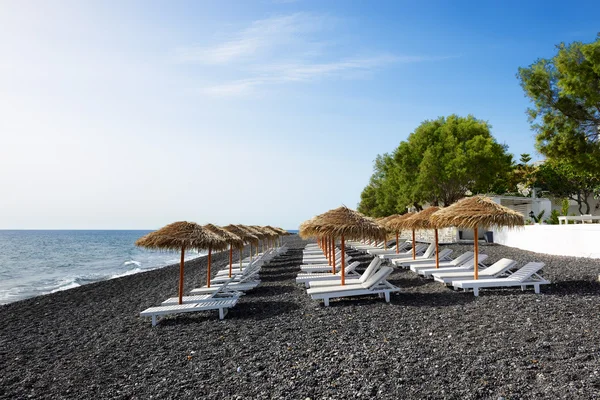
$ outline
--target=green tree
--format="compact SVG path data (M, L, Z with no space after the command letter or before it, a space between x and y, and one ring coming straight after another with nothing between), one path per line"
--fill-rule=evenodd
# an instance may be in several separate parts
M577 201L580 214L589 214L591 209L589 202L590 196L600 193L600 178L594 173L588 173L579 171L568 162L563 160L548 160L540 166L536 173L537 184L543 190L556 197L562 197Z
M580 42L575 42L567 45L563 43L557 46L557 53L552 59L539 59L528 67L519 69L518 77L526 95L531 99L533 105L528 111L532 127L536 132L536 147L543 155L553 159L566 159L576 171L600 171L600 34L594 42L585 44Z
M506 153L506 146L497 143L491 134L489 123L475 119L473 116L463 117L451 115L422 123L405 141L401 142L391 155L387 154L378 157L375 162L374 174L361 196L359 210L376 217L402 212L410 205L420 210L424 203L448 206L464 196L467 192L478 193L502 192L506 190L509 174L512 168L512 156Z

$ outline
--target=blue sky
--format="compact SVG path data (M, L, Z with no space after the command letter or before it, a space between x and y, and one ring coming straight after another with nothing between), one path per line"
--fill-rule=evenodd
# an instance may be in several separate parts
M377 154L391 151L423 121L454 113L489 120L495 137L517 156L525 151L534 155L534 139L525 114L528 103L515 76L519 66L527 66L540 57L551 57L558 42L593 41L598 30L597 17L600 7L597 2L578 2L576 7L563 2L461 2L250 0L246 1L113 2L50 1L46 2L8 1L0 3L0 55L0 130L3 145L0 149L0 228L44 229L93 228L103 229L156 228L182 218L198 222L271 224L291 228L315 214L343 204L354 208L372 171L372 162Z

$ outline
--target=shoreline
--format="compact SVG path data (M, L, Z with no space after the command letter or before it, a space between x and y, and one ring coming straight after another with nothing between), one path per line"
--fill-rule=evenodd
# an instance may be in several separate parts
M590 398L600 395L600 372L596 361L600 353L600 336L596 320L600 306L600 285L596 280L600 270L600 260L543 255L497 245L480 245L480 251L489 255L486 265L502 257L514 258L520 266L526 261L545 261L544 276L553 282L536 295L530 290L488 290L476 298L470 293L459 293L407 271L395 270L389 281L403 290L387 304L373 296L331 302L331 308L309 298L304 289L294 283L305 241L293 236L284 239L291 250L262 268L260 286L243 296L222 322L213 311L165 318L155 329L138 312L176 294L178 266L174 265L0 306L0 398L192 398L442 398ZM206 256L186 262L185 293L205 280ZM227 251L213 256L214 272L228 264ZM456 255L473 249L471 245L449 245ZM353 253L364 269L370 257Z

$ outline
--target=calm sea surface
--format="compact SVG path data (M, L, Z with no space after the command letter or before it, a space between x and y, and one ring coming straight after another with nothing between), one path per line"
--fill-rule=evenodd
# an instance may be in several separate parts
M179 253L151 251L134 246L134 241L151 231L46 231L0 230L0 305L31 297L76 287L88 283L104 280L170 265L179 262ZM185 255L188 260L203 254L190 253Z

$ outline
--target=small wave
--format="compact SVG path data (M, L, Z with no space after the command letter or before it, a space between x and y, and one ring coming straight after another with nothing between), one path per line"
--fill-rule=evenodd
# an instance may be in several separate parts
M133 260L129 260L131 261L127 261L123 263L124 266L131 265L137 265L135 266L139 267L141 266L141 262Z
M122 277L135 274L140 272L144 271L144 270L140 268L136 268L131 270L130 270L123 273L111 275L109 278L109 279L113 279Z
M81 284L77 283L75 278L75 280L68 281L64 281L60 283L60 286L50 291L50 293L55 293L57 292L66 290L81 286Z

